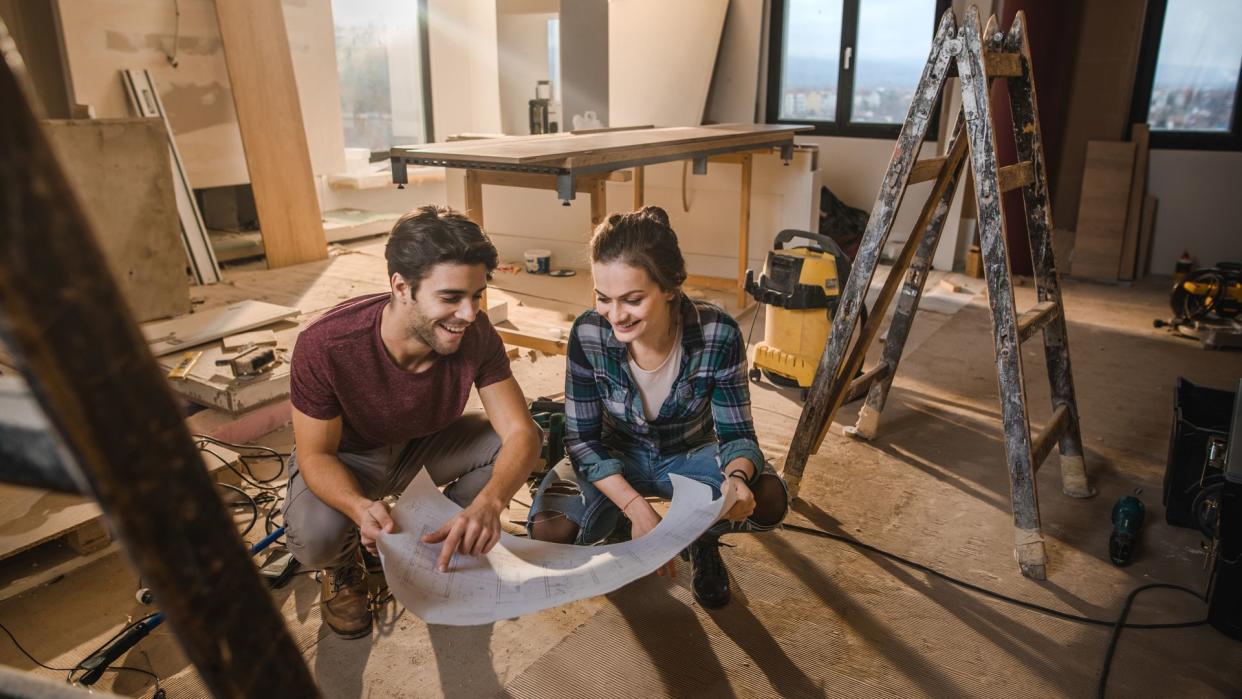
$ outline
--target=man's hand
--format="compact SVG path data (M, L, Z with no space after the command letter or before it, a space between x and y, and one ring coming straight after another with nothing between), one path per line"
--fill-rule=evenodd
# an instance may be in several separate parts
M446 522L437 530L423 537L422 542L432 544L444 542L436 564L437 571L447 572L454 551L469 555L483 555L489 552L499 540L501 531L499 518L504 506L477 498L468 507Z
M652 531L660 522L661 518L647 501L639 496L632 500L624 514L632 521L632 539L638 539ZM662 576L667 573L671 579L676 577L676 568L674 559L656 569L656 574Z
M392 519L387 505L381 501L371 501L367 506L361 508L355 520L359 529L361 542L371 553L376 553L376 542L381 532L390 533L395 529L395 524Z
M738 522L743 521L753 513L756 505L753 493L745 481L736 477L727 477L726 482L732 485L736 499L729 511L724 515L725 519Z

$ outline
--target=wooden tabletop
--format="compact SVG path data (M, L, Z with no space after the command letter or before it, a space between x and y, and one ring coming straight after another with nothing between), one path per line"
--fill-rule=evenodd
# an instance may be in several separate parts
M792 142L796 132L811 130L810 126L755 124L726 124L694 127L639 128L590 132L516 136L394 147L390 154L395 158L447 161L457 166L465 164L532 166L565 169L667 155L669 160L691 156L697 151L752 145L757 148Z

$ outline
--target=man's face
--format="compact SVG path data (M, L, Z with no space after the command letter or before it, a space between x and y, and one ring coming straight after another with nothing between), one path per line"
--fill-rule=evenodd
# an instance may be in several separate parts
M419 283L411 300L411 288L399 274L394 274L391 281L397 300L396 309L407 330L409 337L418 340L440 355L448 355L458 351L466 329L476 318L486 284L486 268L483 264L471 265L452 263L442 263L434 266Z

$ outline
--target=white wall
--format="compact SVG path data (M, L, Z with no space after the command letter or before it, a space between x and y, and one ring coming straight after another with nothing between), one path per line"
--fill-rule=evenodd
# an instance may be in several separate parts
M1150 271L1154 274L1172 274L1177 257L1187 250L1200 266L1207 266L1223 260L1242 261L1242 198L1239 194L1239 185L1242 181L1242 152L1192 151L1154 149L1150 151L1148 192L1159 199L1153 236Z
M72 98L77 104L93 106L96 118L123 117L132 115L119 77L121 69L148 69L154 78L193 186L198 188L242 184L249 180L213 1L209 0L180 0L180 27L172 4L164 0L57 0L56 9L63 34ZM283 0L282 4L312 166L314 173L336 173L344 169L343 140L330 0ZM166 53L172 51L174 35L178 35L177 67L170 66Z
M461 133L498 133L502 132L498 63L497 11L495 0L428 0L429 50L431 58L432 97L434 140L442 141L451 135Z
M537 80L550 80L548 60L548 21L556 18L556 13L500 13L497 20L501 122L503 133L513 135L526 135L530 133L529 122L529 100L535 97L535 89Z

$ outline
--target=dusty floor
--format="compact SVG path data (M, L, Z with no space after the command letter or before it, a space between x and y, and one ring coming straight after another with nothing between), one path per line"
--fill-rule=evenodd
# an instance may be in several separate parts
M835 541L789 530L758 536L737 536L726 555L737 589L734 603L708 614L689 596L687 567L675 582L651 577L606 596L483 627L429 627L402 609L390 605L371 639L340 641L320 626L316 582L304 575L274 596L326 697L399 696L1086 696L1094 693L1109 628L1068 622L1009 605ZM1043 528L1051 557L1047 582L1021 578L1013 561L1008 492L1000 434L988 312L985 297L943 292L919 318L875 442L855 442L840 432L853 421L853 408L845 408L808 472L789 522L847 534L976 585L1056 609L1101 619L1113 619L1129 589L1158 579L1204 589L1200 534L1164 525L1159 493L1169 431L1173 383L1175 376L1227 388L1242 374L1242 353L1206 352L1151 328L1151 318L1165 315L1163 285L1158 281L1127 288L1067 283L1071 345L1090 474L1101 494L1087 501L1061 496L1055 455L1039 473ZM134 600L135 576L121 556L109 556L36 591L0 603L0 619L38 659L52 666L73 665L127 620L150 611ZM1242 645L1204 627L1175 630L1126 630L1121 639L1109 686L1112 696L1242 696ZM260 272L237 272L223 296L254 297L258 291L310 311L338 296L366 292L383 280L382 268L363 282L325 262L289 276L275 293ZM170 698L206 695L167 627L162 627L123 659L123 664L157 671ZM1117 496L1138 491L1149 509L1140 561L1118 570L1106 560L1110 510ZM800 412L796 396L765 384L753 388L754 413L764 451L777 460L785 451ZM1178 592L1154 591L1137 600L1131 621L1164 622L1202 618L1204 604ZM512 366L528 396L561 391L562 359L521 357ZM1032 345L1024 353L1034 423L1050 413L1041 351ZM122 673L99 684L121 694L150 696L151 681L135 673ZM0 661L28 670L34 666L0 638ZM262 440L280 449L290 446L291 434L283 429ZM1031 304L1032 289L1020 289L1020 308ZM366 267L364 258L349 260L351 270Z

